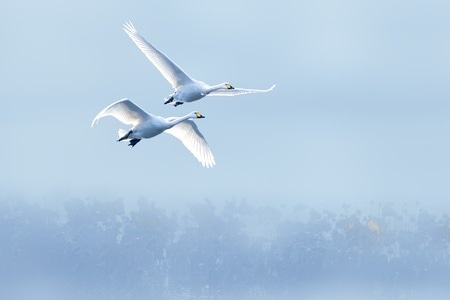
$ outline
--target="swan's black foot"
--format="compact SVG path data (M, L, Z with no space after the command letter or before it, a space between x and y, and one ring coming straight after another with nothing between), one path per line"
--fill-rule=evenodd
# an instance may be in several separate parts
M165 100L164 104L166 104L170 103L174 101L174 97L172 96L170 96L164 99Z
M131 139L128 145L129 146L133 147L142 139Z
M123 140L128 139L128 138L132 132L132 130L130 130L127 134L117 140L119 142Z
M174 107L179 106L177 105L181 105L185 102L180 102L178 101L174 103Z

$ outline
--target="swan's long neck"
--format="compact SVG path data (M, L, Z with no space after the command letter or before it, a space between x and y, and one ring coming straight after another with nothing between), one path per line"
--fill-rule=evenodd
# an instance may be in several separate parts
M209 93L220 89L224 89L224 83L220 83L222 84L212 85L214 86L209 86L207 89L207 93Z
M183 116L167 121L167 127L170 128L171 128L176 125L191 118L193 118L192 114L188 114L188 115Z

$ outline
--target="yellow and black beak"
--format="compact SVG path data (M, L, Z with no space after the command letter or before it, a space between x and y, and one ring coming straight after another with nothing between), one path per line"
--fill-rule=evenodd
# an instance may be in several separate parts
M234 88L231 84L227 83L226 85L227 89L234 89Z
M202 113L197 112L195 114L197 118L204 118L206 117L201 114Z

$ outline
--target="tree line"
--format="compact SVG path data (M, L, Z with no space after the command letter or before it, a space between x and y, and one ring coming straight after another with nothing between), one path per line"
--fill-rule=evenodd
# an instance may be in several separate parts
M0 282L27 275L61 277L79 287L81 292L95 289L98 293L136 299L137 295L155 295L161 298L165 295L170 298L170 293L196 295L218 295L226 291L257 293L262 290L306 287L313 282L339 279L360 280L394 286L413 281L445 282L450 274L450 219L447 214L435 215L419 207L413 212L397 211L390 203L378 204L376 213L361 212L344 205L345 211L339 213L328 210L319 210L300 204L289 207L289 217L282 209L272 206L255 206L243 201L229 201L220 206L209 200L186 206L179 210L166 210L144 199L140 199L136 210L126 211L123 199L108 200L82 199L65 200L61 211L45 208L37 204L22 200L4 199L0 204Z

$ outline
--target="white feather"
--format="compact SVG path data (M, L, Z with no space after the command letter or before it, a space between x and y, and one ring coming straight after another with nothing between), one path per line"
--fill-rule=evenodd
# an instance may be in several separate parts
M215 160L207 142L195 123L189 119L198 118L204 118L199 112L193 112L181 117L173 117L165 118L147 113L129 99L121 99L102 110L94 119L91 126L97 123L99 119L107 116L111 116L126 124L134 126L129 130L119 129L119 140L129 140L138 139L136 140L151 138L165 132L172 135L181 141L185 146L203 166L209 168L215 166ZM137 143L131 144L133 146Z
M185 102L191 102L202 98L208 95L221 96L233 96L254 93L269 92L276 86L274 85L268 89L264 90L241 88L234 88L227 82L211 86L201 81L194 79L189 76L176 64L163 53L157 49L138 33L136 29L131 22L126 22L123 26L124 30L136 45L169 82L175 90L173 94L169 95L165 103L172 103L175 105L181 104Z

